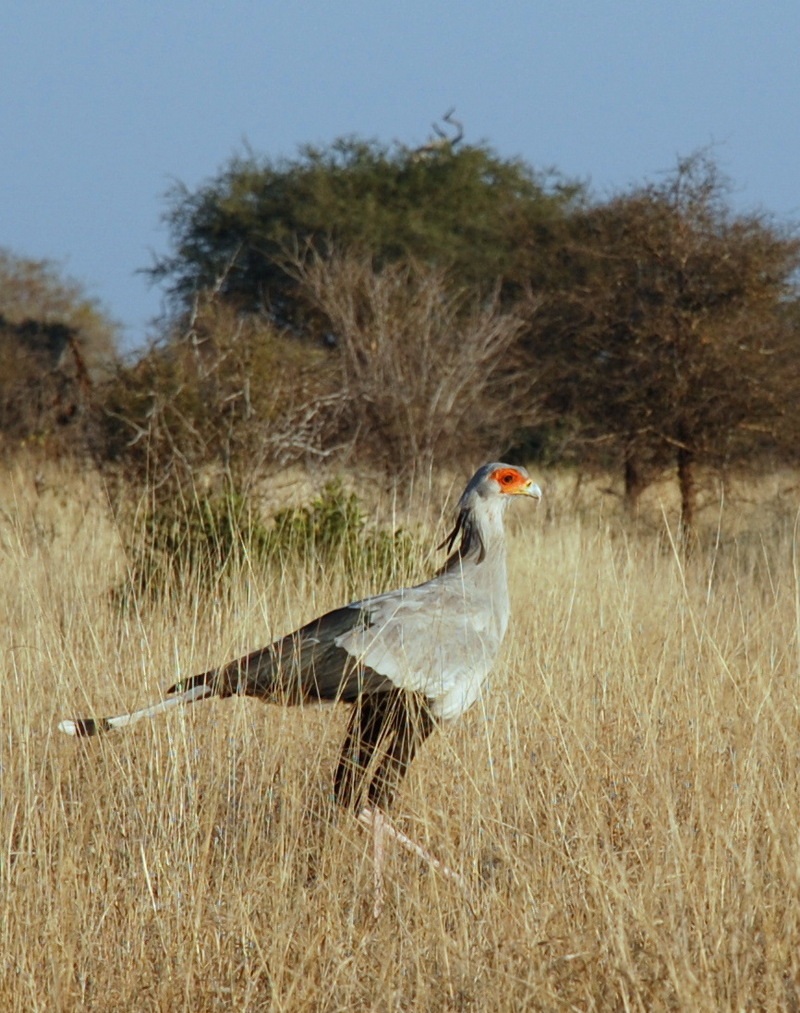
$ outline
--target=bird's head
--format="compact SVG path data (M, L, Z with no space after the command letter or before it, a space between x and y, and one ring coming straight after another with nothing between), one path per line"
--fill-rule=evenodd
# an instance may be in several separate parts
M487 481L494 484L498 493L502 495L524 495L540 500L543 495L538 484L534 483L524 468L502 464L488 466L492 469L487 476Z
M542 496L541 488L531 479L524 467L495 462L484 465L476 472L465 490L464 498L476 496L482 498L501 496L525 495L540 500Z
M473 555L479 564L485 557L486 546L484 540L490 530L486 525L500 525L497 529L502 538L502 525L501 516L510 496L527 496L540 501L542 494L541 489L532 480L524 468L503 463L490 463L479 468L468 484L458 503L456 525L439 548L446 547L448 552L452 552L459 536L461 540L459 547L448 560L443 569L447 570L455 561Z

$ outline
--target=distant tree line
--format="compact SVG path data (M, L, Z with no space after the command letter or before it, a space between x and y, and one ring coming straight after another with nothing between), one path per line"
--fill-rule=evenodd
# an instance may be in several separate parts
M59 448L83 452L89 403L89 393L94 383L109 378L116 361L116 328L93 299L89 298L80 284L64 278L56 265L48 261L24 258L0 248L0 446L8 452L23 443L59 444Z
M437 140L417 150L348 138L280 162L238 155L216 177L193 191L179 186L167 196L171 251L150 269L172 299L172 313L157 343L99 377L97 350L108 350L107 329L46 314L9 314L11 256L0 279L0 342L41 355L55 321L70 329L74 362L93 360L82 378L80 445L133 478L163 489L190 478L198 466L215 465L239 484L262 470L292 460L372 463L399 477L444 463L508 452L620 469L631 510L647 485L672 468L679 478L686 531L694 525L698 466L789 460L797 453L800 382L797 275L800 247L797 232L764 214L733 211L730 187L707 152L681 160L667 176L598 201L580 184L439 132ZM0 422L7 445L28 431L57 425L42 407L26 421L7 407L45 366L11 358L0 380ZM73 291L73 303L92 309Z

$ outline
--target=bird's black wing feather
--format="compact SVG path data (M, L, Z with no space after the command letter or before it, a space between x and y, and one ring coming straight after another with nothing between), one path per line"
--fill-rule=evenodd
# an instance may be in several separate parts
M389 678L362 664L345 649L335 644L338 638L355 629L369 629L371 622L370 611L355 604L332 611L268 646L218 668L175 684L167 693L184 692L198 685L210 685L219 696L245 695L287 705L316 701L332 701L353 702L363 695L388 692L396 688Z

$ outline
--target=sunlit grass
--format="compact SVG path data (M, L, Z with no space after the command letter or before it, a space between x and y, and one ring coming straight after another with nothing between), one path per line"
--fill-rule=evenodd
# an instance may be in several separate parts
M764 507L760 529L736 524L736 503L724 503L719 532L710 513L699 551L685 564L672 542L670 505L633 529L597 491L582 490L580 503L566 479L551 480L550 510L516 509L511 523L512 625L490 692L472 714L426 743L396 803L396 821L467 879L465 892L403 853L390 854L386 909L377 924L371 917L371 859L367 835L331 805L331 777L346 715L335 708L290 712L243 700L212 701L105 738L76 743L54 731L61 716L113 712L154 699L171 680L258 646L345 599L344 579L332 569L263 574L243 563L221 594L207 595L201 574L178 596L121 609L108 594L125 570L119 539L102 508L102 491L91 477L53 482L44 493L19 474L7 476L0 524L3 627L0 842L0 1008L10 1011L275 1010L699 1010L796 1009L800 1004L800 767L798 549L791 510ZM438 507L421 501L414 517L438 519Z

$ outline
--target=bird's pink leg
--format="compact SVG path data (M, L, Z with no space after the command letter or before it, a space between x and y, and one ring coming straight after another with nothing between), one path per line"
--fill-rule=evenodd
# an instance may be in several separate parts
M463 889L465 885L464 878L434 857L420 845L396 828L379 808L364 807L358 815L359 822L373 831L373 848L375 893L374 914L377 919L382 909L383 896L384 835L388 835L408 851L416 855L446 877L454 881Z
M375 919L379 918L383 908L384 900L384 887L383 870L385 853L384 848L384 831L386 827L386 818L380 809L371 810L371 820L373 839L373 857L374 891L373 916Z

